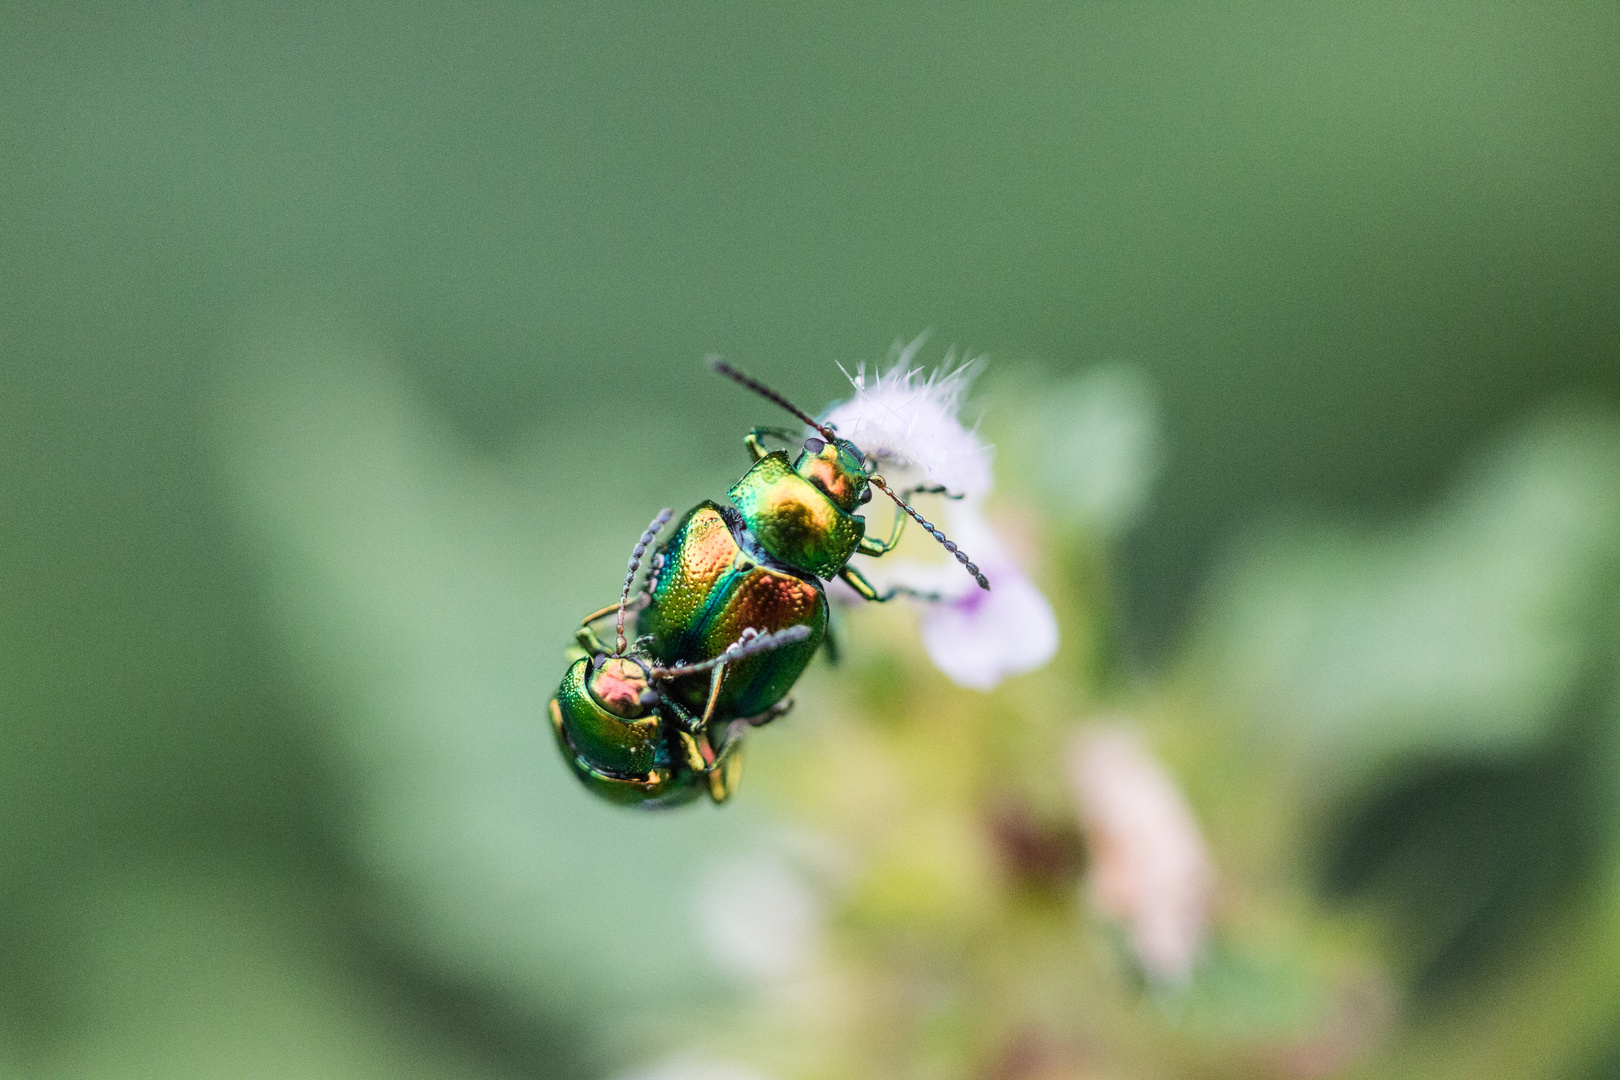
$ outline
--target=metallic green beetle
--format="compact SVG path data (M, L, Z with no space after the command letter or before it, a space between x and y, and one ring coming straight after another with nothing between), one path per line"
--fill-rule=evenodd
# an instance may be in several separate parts
M792 462L782 450L766 451L762 437L797 438L779 429L753 428L745 442L755 464L728 492L729 507L706 500L686 514L670 539L652 550L644 590L638 595L634 641L626 641L625 622L643 556L672 516L667 508L656 517L634 547L619 601L586 617L575 635L578 651L548 709L560 751L587 788L609 801L645 806L676 805L707 794L718 804L733 794L740 775L742 740L747 731L780 716L792 706L788 693L818 648L828 645L828 603L821 579L840 578L867 600L883 602L910 590L894 588L880 594L849 562L854 553L879 556L895 548L909 515L945 546L985 590L990 583L968 556L908 504L907 497L920 490L950 495L939 488L914 488L898 494L874 471L874 459L764 385L716 360L716 370L784 408L822 436L809 438ZM885 492L900 508L887 541L869 538L856 508L870 500L872 487ZM615 646L610 652L594 625L616 614Z

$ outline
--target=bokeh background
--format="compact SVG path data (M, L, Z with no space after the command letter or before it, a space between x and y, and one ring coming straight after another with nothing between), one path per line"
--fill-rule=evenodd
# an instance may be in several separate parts
M1402 1003L1381 1044L1347 1067L1379 1075L1489 1075L1620 1076L1620 889L1615 886L1616 569L1620 560L1620 19L1613 5L411 5L17 5L0 10L0 1066L10 1076L608 1076L683 1049L679 1017L744 1015L749 993L706 950L686 897L713 862L775 843L767 800L650 819L590 805L557 763L541 713L575 618L610 598L632 539L657 507L717 497L741 469L745 428L781 419L702 369L719 352L814 409L848 392L835 361L875 360L919 331L989 356L980 402L1022 514L1061 516L1062 486L1016 438L1028 408L1106 364L1152 404L1157 477L1132 520L1100 529L1120 686L1159 686L1212 703L1243 754L1296 771L1301 839L1286 851L1313 904L1377 922ZM1194 808L1220 805L1216 769L1191 786Z

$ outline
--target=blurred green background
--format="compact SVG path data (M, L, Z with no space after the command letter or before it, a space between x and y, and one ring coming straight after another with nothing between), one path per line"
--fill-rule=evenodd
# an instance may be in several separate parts
M720 352L814 409L846 388L832 360L872 359L922 329L991 357L987 397L1119 360L1145 371L1160 401L1166 458L1148 513L1119 544L1117 586L1131 668L1152 673L1180 654L1214 566L1283 515L1314 514L1369 531L1417 515L1524 418L1571 405L1601 419L1620 407L1620 8L1610 5L497 6L20 4L0 12L0 1071L17 1076L601 1076L644 1057L602 1014L654 1014L667 996L728 993L660 923L679 900L635 895L648 866L675 877L711 851L756 843L757 810L644 821L582 804L537 722L572 621L611 594L629 542L654 509L718 495L742 467L741 433L774 417L702 372L698 358ZM1402 820L1539 823L1487 868L1513 881L1579 880L1594 848L1572 750L1552 738L1482 765L1446 759L1347 780L1322 849L1324 897L1352 891ZM1443 933L1420 993L1444 1001L1491 964ZM1571 1057L1566 1075L1620 1075L1620 1035ZM1497 937L1524 934L1541 895L1502 898ZM1605 659L1585 683L1608 702Z

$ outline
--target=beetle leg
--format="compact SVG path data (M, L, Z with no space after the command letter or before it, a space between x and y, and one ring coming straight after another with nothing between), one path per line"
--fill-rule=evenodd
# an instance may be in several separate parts
M726 665L723 661L712 669L710 679L710 690L702 720L705 731L712 719L719 696L723 674Z
M716 759L715 753L705 737L701 733L694 735L685 731L679 731L678 736L683 748L686 763L695 773L706 774Z
M858 553L873 556L880 556L892 550L900 541L908 516L897 508L890 534L887 540L879 540L869 536L863 536L857 549Z
M823 650L829 664L835 667L839 666L841 659L840 651L832 621L829 617L823 640Z
M613 652L597 636L591 624L609 615L617 614L618 605L614 603L585 617L575 635L575 640L582 649L592 655Z
M745 438L745 445L753 462L758 462L768 454L761 437L769 435L793 445L799 437L797 433L781 428L765 426L754 427Z
M909 502L914 495L921 494L936 494L952 500L960 500L964 498L963 494L950 492L944 485L917 485L902 492L902 498Z
M741 771L741 740L749 727L764 724L788 711L792 706L791 699L779 702L757 716L726 721L721 749L717 754L711 737L726 665L730 660L805 639L810 633L809 628L801 625L762 635L751 628L721 655L701 664L652 669L658 678L693 675L707 669L710 674L710 688L703 713L699 717L669 697L664 697L663 702L673 720L682 755L688 768L707 779L711 798L717 803L725 801L735 790Z
M717 755L704 731L693 733L678 729L677 734L688 768L706 780L710 797L717 804L726 801L735 791L741 776L743 737L749 726L747 722L733 722L724 746Z
M942 598L938 593L927 593L901 586L893 586L881 593L857 570L851 566L847 566L837 575L866 600L880 603L887 602L899 596L906 596L929 601L937 601Z
M665 697L663 705L673 717L677 740L686 765L691 771L705 776L714 767L717 757L707 736L702 720L673 700Z
M792 710L794 702L790 696L772 705L764 712L751 717L743 718L742 722L751 727L763 726Z
M700 718L670 698L664 697L664 704L673 715L688 765L696 772L706 773L713 769L717 758L708 734L719 694L722 673L725 665L721 663L712 669L710 691L704 712Z
M756 463L764 458L767 452L760 438L760 429L755 428L745 438L745 445L750 456L751 461Z
M698 730L692 732L680 731L679 735L686 753L688 764L693 770L707 777L710 795L715 803L724 802L734 791L740 776L741 762L740 751L741 737L748 727L744 723L739 731L735 722L728 725L723 748L716 755L709 733L720 691L725 665L724 661L711 669L710 690L703 717L695 722Z
M725 746L707 774L710 798L717 804L723 803L734 794L740 781L743 759L742 751L743 731L737 731L730 736Z
M857 549L858 553L870 556L882 556L897 546L904 530L908 516L897 508L894 521L888 540L879 540L869 536L863 536ZM949 499L958 500L964 497L960 494L953 494L941 485L919 485L900 492L900 498L908 502L915 494L937 494Z

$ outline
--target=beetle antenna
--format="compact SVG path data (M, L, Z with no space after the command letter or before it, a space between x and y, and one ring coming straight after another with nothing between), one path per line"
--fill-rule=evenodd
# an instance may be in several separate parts
M907 514L921 525L937 541L962 564L969 574L973 576L982 589L989 590L990 586L987 578L962 550L945 536L941 530L925 519L898 494L890 488L886 481L879 475L874 474L868 477L868 482L881 490L887 495Z
M786 410L808 426L818 431L828 443L837 443L837 435L829 426L817 421L804 411L790 402L786 398L762 383L731 366L717 357L710 357L710 362L716 371L764 397Z
M672 679L703 672L752 654L803 640L811 635L810 626L800 624L771 633L759 634L751 628L744 631L741 637L712 659L693 664L666 668L653 667L650 674L657 679Z
M663 508L641 535L633 550L629 563L617 610L616 631L616 649L615 656L624 656L627 644L624 629L626 606L636 573L647 546L670 519L673 511L669 508Z

